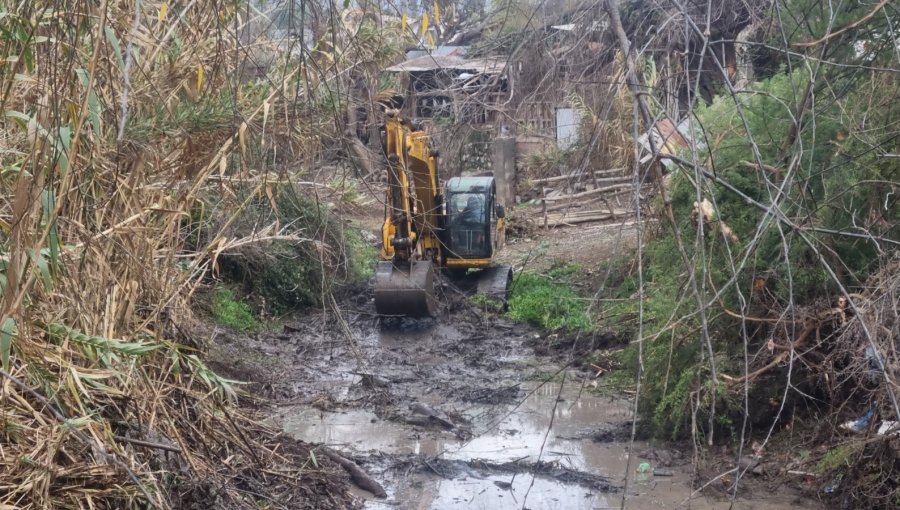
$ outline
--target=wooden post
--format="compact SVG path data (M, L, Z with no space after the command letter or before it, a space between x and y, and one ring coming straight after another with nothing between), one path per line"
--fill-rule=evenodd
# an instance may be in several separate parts
M546 188L542 186L541 189L541 195L542 211L544 222L544 228L547 229L548 227L547 209L546 192Z

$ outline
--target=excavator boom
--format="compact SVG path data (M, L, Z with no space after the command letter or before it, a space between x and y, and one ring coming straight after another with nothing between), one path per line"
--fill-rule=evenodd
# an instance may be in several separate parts
M427 136L424 132L409 129L408 123L391 114L385 123L384 146L389 165L385 221L382 228L382 259L376 267L375 290L375 304L377 313L381 315L434 316L437 310L434 297L435 263L441 260L439 233L441 225L441 207L437 171L437 155L429 149Z

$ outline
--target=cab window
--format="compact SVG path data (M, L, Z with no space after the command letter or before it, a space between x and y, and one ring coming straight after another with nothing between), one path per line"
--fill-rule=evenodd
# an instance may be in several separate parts
M450 210L451 224L465 225L470 226L480 226L486 223L484 195L476 193L456 193L451 195L450 206Z

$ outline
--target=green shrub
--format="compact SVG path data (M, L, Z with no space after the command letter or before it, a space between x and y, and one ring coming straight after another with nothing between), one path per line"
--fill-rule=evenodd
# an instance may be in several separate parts
M863 224L872 235L896 239L900 208L884 183L898 181L900 161L878 157L868 148L885 144L890 137L883 128L859 128L864 125L885 126L895 106L870 110L871 93L853 90L854 83L845 82L839 102L828 94L816 94L815 123L804 124L792 146L791 119L797 115L796 90L805 90L810 77L803 69L790 73L783 71L753 86L756 93L739 95L742 118L732 97L718 97L708 106L700 105L695 113L711 149L704 164L719 178L760 204L769 204L778 192L784 193L778 206L803 232L782 225L732 191L707 179L701 187L701 196L717 206L716 218L706 223L702 237L693 210L697 198L696 177L692 168L677 168L671 177L671 204L684 244L686 265L667 221L656 235L648 235L643 256L644 296L637 301L638 277L630 274L604 297L611 298L601 312L605 322L624 336L634 336L642 306L645 375L640 402L643 417L651 419L661 436L686 433L692 395L699 396L705 413L712 403L709 354L702 328L706 326L719 373L744 372L740 322L725 312L741 310L740 289L752 316L815 301L838 289L807 240L817 247L848 288L859 285L880 262L879 247L869 238L830 235L820 230L857 232ZM743 412L740 404L717 393L715 410L719 426ZM703 301L710 304L705 325L700 322L697 298L688 279L694 277ZM623 356L632 374L637 362L637 345L631 345ZM747 131L748 127L763 162L778 171L760 170ZM749 332L751 353L762 347L766 335ZM793 185L778 188L793 157ZM827 85L821 72L814 88L833 89L836 77ZM762 291L753 290L760 280ZM698 423L708 423L698 414ZM725 236L725 225L733 235Z
M255 262L256 266L248 276L251 291L262 299L264 308L271 313L280 314L302 306L321 304L322 280L321 262L309 254L300 243L281 241L274 241L269 244L263 257Z
M224 235L230 239L251 237L268 225L278 225L280 236L297 236L296 240L288 239L266 240L248 243L218 256L219 277L226 283L240 287L252 308L265 315L280 315L303 307L320 305L322 297L338 286L366 281L374 275L374 265L377 255L375 248L367 242L360 228L345 224L326 206L286 185L273 185L270 194L260 194L247 200L248 188L239 189L234 197L204 196L192 209L191 219L182 228L188 249L203 249L226 224ZM234 211L235 203L245 205L238 217L227 223Z
M476 294L469 299L473 304L487 311L496 312L502 311L503 307L502 301L494 298L485 294Z
M212 299L212 314L214 319L218 324L243 332L250 332L258 329L260 325L249 305L237 299L232 290L224 287L219 287L213 292Z
M854 443L848 443L837 445L829 449L826 453L817 463L815 467L815 472L820 475L824 475L840 468L844 468L848 467L852 456L861 450L863 443L858 442Z
M373 277L375 272L375 263L378 258L378 250L373 244L366 241L361 228L355 227L350 227L344 231L346 258L348 266L347 277L347 282L350 283L367 281Z
M519 273L513 282L507 315L512 319L530 323L552 331L561 330L572 332L588 332L593 329L594 323L587 310L587 303L573 288L568 278L577 270L577 266L567 265L550 270L546 276L528 272Z

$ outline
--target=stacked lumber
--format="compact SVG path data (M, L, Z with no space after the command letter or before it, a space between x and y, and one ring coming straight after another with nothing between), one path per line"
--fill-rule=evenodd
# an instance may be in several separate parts
M575 172L532 180L532 195L539 197L531 202L540 204L541 210L540 224L545 228L549 228L622 219L633 215L634 178L623 167L589 172Z

